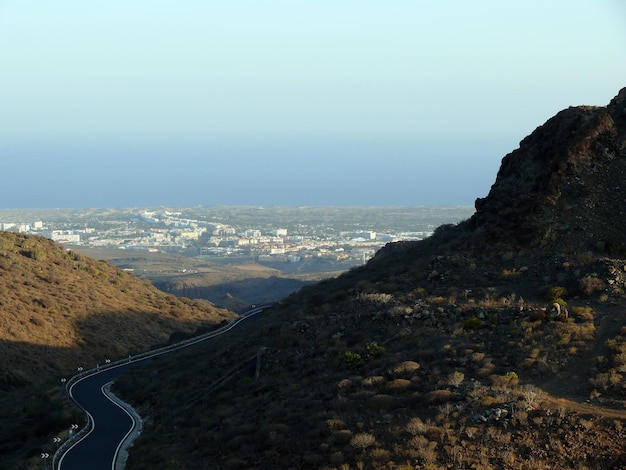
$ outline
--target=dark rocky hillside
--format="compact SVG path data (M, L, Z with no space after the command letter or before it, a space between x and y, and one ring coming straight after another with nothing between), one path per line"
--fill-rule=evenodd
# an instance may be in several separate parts
M487 197L475 200L476 212L470 219L456 226L440 227L437 235L424 243L393 244L380 251L375 261L364 271L372 279L403 282L393 277L396 272L410 271L406 277L416 276L421 282L425 275L434 287L445 284L445 288L470 288L474 285L485 286L501 283L509 284L513 277L534 291L543 283L567 284L572 294L578 291L586 260L608 282L612 295L621 293L621 269L619 259L626 258L626 204L623 194L626 183L626 88L605 107L580 106L564 109L520 142L520 147L503 158L496 180ZM455 279L444 282L448 268L453 268L448 274ZM422 270L412 269L413 263L421 263ZM389 268L378 273L377 266ZM617 266L612 266L612 259L616 259Z
M626 92L626 88L606 107L575 106L557 114L520 143L520 147L505 157L489 195L476 201L476 215L458 225L441 227L426 241L387 245L365 266L299 291L236 333L191 352L157 361L148 369L136 371L118 383L116 388L139 408L147 421L145 431L131 453L128 469L153 467L197 469L208 468L431 469L626 468L624 441L626 437L626 306L624 295L626 244L623 189L626 160ZM198 355L212 359L196 361Z

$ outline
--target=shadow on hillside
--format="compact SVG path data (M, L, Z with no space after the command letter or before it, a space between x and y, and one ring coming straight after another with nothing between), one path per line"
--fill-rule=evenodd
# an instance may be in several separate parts
M154 285L162 291L173 294L179 297L198 298L204 299L223 307L230 307L224 300L232 296L245 304L263 304L276 302L308 285L315 284L315 281L303 281L295 279L275 277L268 278L253 278L209 286L192 286L179 282L155 282Z
M177 318L173 312L159 314L133 311L94 313L73 322L73 330L56 331L53 322L41 321L31 333L32 342L0 340L0 408L0 456L23 456L39 455L41 442L47 442L52 435L78 419L70 414L60 404L64 402L63 379L67 380L78 372L79 367L87 370L102 366L108 358L113 361L217 328L225 321L216 315L207 314L206 318Z
M107 359L116 360L217 328L227 320L207 314L206 319L198 318L177 318L173 312L161 314L131 311L123 312L104 312L94 313L74 321L72 330L57 332L53 323L41 326L31 334L33 342L0 340L0 350L3 360L0 366L0 390L12 390L28 385L36 385L75 373L78 367L89 369L101 364Z
M106 356L112 359L124 357L158 347L196 335L210 331L223 324L228 320L207 313L206 318L180 318L181 314L174 312L160 314L141 312L110 312L93 314L74 323L78 337L80 349L92 351L102 357Z

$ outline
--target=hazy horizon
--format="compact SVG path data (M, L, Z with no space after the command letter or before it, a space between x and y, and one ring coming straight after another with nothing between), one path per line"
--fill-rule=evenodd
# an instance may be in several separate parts
M335 206L472 206L476 197L484 197L495 180L501 159L532 131L562 109L580 104L605 106L626 83L626 62L619 60L626 51L626 7L617 0L500 3L494 0L466 3L450 0L433 4L403 0L387 4L369 1L323 1L307 4L271 0L267 2L120 2L62 0L52 3L35 0L31 2L5 1L0 6L0 56L4 86L0 88L0 151L3 163L0 208L78 208L236 205Z

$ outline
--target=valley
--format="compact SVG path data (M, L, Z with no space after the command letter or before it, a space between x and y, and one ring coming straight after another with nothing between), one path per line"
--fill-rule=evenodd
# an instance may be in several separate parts
M306 468L325 470L374 469L618 469L626 468L626 242L624 199L620 189L626 175L626 87L608 105L565 108L533 131L505 156L489 194L477 200L470 218L434 227L430 236L417 240L398 240L382 245L371 258L346 269L310 269L306 274L325 274L315 282L298 285L233 334L159 357L118 377L111 388L142 415L144 429L130 450L126 468L245 469ZM74 363L78 354L95 360L115 345L119 352L150 349L219 328L256 295L253 288L234 290L251 279L263 279L268 291L277 280L306 270L285 271L263 263L261 257L212 264L195 248L196 256L185 256L180 250L150 253L150 258L129 256L94 259L39 236L1 232L3 352L13 359L3 364L2 421L12 425L3 431L0 447L16 469L19 461L36 468L45 437L55 435L80 415L65 398L54 375ZM206 288L216 300L232 298L233 311L218 302L174 296L169 292L204 293ZM136 271L154 279L154 285L137 277ZM221 292L207 280L226 282ZM62 325L65 335L53 334Z

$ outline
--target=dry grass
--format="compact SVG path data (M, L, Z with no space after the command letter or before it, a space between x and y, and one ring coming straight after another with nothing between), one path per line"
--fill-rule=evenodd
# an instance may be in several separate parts
M159 370L178 386L194 383L195 392L149 386L149 369L119 382L120 392L136 400L155 420L136 444L128 469L142 468L144 455L166 452L186 464L203 459L226 463L236 455L242 468L269 462L269 456L275 456L274 465L286 468L431 468L569 468L592 455L591 468L602 468L623 458L624 418L592 419L576 413L575 403L555 405L540 384L588 351L597 334L594 323L598 313L587 307L573 307L569 321L531 321L531 312L541 307L526 300L522 311L516 302L503 302L490 292L490 300L478 303L457 295L455 304L447 304L423 291L418 299L394 294L392 303L366 302L354 296L340 303L292 304L265 313L261 331L243 330L240 341L208 345L202 355L212 357L215 364L198 367L193 375L177 369L190 357L159 366ZM173 403L208 386L227 364L259 345L268 347L259 381L255 381L250 370L227 387L238 392L206 396L206 408L193 407L193 415L174 415L159 403ZM233 440L226 431L236 423L254 423L258 428L268 426L276 419L289 426L292 437L257 440L253 431L237 431L236 449L221 456L212 451ZM175 423L197 420L203 430L192 446L185 428L165 445L160 438ZM301 307L308 328L284 328L284 324L300 324L293 313ZM361 354L363 360L349 368L344 365L345 352ZM215 418L215 407L226 406L240 411L225 418ZM381 355L366 358L368 344L385 346ZM478 318L481 328L461 328L467 318ZM406 315L389 315L385 309L405 308Z
M217 309L207 302L178 298L161 292L148 283L109 265L66 250L50 241L43 238L0 232L0 346L13 369L40 381L67 372L67 368L76 366L76 355L89 367L105 357L116 358L166 342L174 331L190 333L200 327L209 327L233 316L229 312ZM22 355L29 356L29 361L19 360ZM7 367L8 361L4 360L0 368Z

